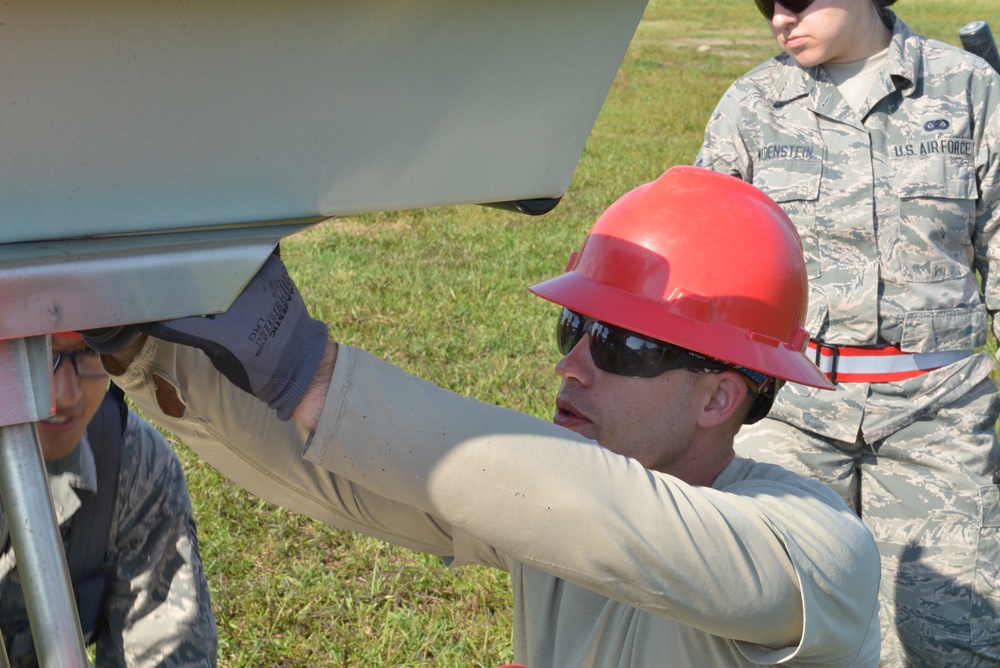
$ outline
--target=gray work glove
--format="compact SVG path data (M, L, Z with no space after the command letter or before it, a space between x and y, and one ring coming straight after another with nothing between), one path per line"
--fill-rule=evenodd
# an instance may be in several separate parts
M236 386L260 399L277 411L280 420L289 420L315 376L327 345L328 329L324 323L311 318L296 286L278 257L272 254L225 314L189 317L81 333L86 343L99 352L117 352L107 348L112 344L132 341L131 331L144 332L158 339L201 349L224 376Z

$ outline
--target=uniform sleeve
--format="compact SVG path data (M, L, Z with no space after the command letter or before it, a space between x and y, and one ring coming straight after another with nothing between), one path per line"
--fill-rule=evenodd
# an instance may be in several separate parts
M976 148L976 175L979 191L978 196L976 225L974 234L975 266L982 279L982 287L988 312L992 317L1000 308L1000 222L1000 76L983 62L981 69L973 79L973 112L975 116L974 137ZM994 317L993 324L994 336L1000 331L1000 322Z
M97 647L97 665L140 667L167 666L215 666L217 653L217 629L211 606L209 591L199 551L195 523L181 465L173 449L153 427L130 412L122 453L116 511L117 521L110 530L108 558L112 567L104 609L109 631L100 635Z
M739 132L740 121L746 101L739 99L738 89L733 85L724 95L713 112L706 127L703 143L694 165L742 179L751 183L753 176L751 158Z

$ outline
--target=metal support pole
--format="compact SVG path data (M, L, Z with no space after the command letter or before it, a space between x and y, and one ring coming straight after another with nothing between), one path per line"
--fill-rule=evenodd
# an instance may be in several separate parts
M0 395L4 405L0 413L0 492L6 513L39 664L44 668L82 668L90 666L76 608L62 540L48 488L43 457L32 422L48 417L50 411L51 353L48 336L0 341Z
M0 668L11 668L5 643L0 636Z

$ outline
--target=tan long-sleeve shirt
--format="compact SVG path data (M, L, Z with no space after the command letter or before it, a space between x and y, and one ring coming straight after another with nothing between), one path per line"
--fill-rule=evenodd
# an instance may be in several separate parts
M773 466L737 458L709 488L690 486L671 476L655 472L549 422L452 394L354 348L341 346L320 424L314 434L297 424L280 422L271 410L221 377L199 351L150 340L118 381L137 404L235 482L267 500L334 525L442 556L451 565L478 563L508 570L514 591L515 659L534 668L573 666L749 666L784 661L787 666L876 666L879 648L876 594L880 560L870 534L834 494L823 486ZM176 394L183 406L166 415L156 394Z

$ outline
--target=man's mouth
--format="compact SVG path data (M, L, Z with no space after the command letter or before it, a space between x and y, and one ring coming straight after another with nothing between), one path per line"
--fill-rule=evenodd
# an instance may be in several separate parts
M788 35L785 39L785 43L786 47L794 49L803 46L806 42L806 37L802 35Z
M557 398L555 414L553 418L553 422L560 426L582 433L581 430L591 426L591 421L584 415L580 411L573 403L567 400Z
M67 415L58 414L43 420L41 422L54 425L60 425L65 424L72 421L74 418L73 416Z
M573 403L565 399L557 397L556 402L556 406L557 414L563 414L574 417L582 417L581 415Z

